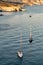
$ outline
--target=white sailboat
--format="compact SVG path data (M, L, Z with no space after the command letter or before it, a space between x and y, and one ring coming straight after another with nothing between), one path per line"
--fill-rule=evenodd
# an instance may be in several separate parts
M23 55L22 51L18 51L18 57L21 58L23 57Z
M17 53L17 54L19 58L23 58L22 46L22 36L19 38L21 38L20 41L20 48L18 52Z

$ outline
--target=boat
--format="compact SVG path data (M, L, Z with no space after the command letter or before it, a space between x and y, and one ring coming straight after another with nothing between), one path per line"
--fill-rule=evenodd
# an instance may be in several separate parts
M30 36L29 41L31 44L33 40L32 37L32 32L30 27Z
M17 53L17 54L19 58L23 58L22 46L22 38L20 41L20 48L18 52Z
M18 53L17 53L19 58L23 58L23 54L22 51L18 51Z

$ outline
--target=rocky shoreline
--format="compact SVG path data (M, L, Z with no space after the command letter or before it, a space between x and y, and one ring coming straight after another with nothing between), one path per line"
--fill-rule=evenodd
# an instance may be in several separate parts
M18 2L12 2L0 1L0 12L4 11L5 12L16 12L21 11L25 11L24 6L26 5L30 5L30 6L34 5L38 5L43 4L43 1L39 0L41 1L36 1L36 2L33 0L30 1L30 2L27 0L23 0L22 3Z
M23 4L15 4L8 2L4 2L0 1L0 12L4 11L5 12L13 12L20 11L24 11L24 9L23 9L25 4L21 3Z

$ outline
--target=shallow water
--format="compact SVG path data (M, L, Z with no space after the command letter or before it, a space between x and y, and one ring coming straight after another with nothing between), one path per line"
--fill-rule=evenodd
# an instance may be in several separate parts
M27 7L27 11L25 12L20 12L12 13L14 12L10 13L6 12L6 14L4 11L3 15L4 13L4 16L0 16L0 65L25 65L23 64L28 65L43 65L43 14L42 10L43 12L42 6L38 6L39 7L35 6L32 6L34 7L29 8L31 7ZM20 48L20 44L22 46L22 50L24 55L22 59L19 59L17 56L17 52ZM30 45L29 40L30 27L31 25L32 31L32 33L33 41ZM30 19L29 15L33 15L32 16ZM39 8L41 7L41 9Z

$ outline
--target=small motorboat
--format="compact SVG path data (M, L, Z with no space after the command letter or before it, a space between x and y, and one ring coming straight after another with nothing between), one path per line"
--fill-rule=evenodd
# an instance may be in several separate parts
M23 56L23 55L22 51L18 51L18 53L17 53L19 58L22 58Z
M17 51L17 55L21 60L23 57L22 46L22 32L20 35L21 40L20 38L20 47L18 53Z

